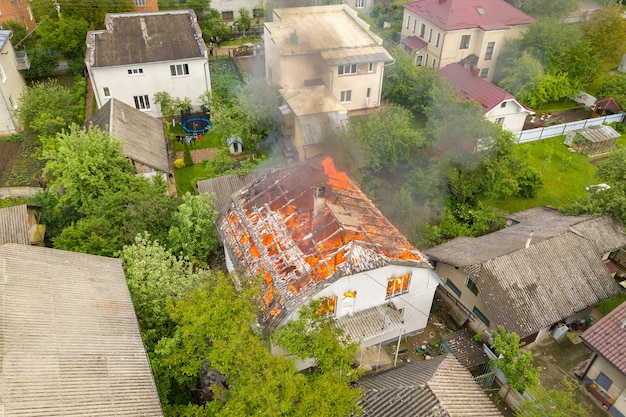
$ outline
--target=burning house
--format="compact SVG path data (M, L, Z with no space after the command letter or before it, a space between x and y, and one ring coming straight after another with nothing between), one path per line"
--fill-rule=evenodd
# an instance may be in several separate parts
M364 347L396 339L401 335L419 332L425 327L435 291L440 281L428 262L382 214L347 175L336 170L331 158L318 158L269 171L248 186L233 194L230 204L218 217L217 224L224 245L228 269L247 276L259 275L263 277L262 288L263 313L260 322L267 329L275 328L297 316L298 308L312 300L320 300L320 311L333 316L348 335Z

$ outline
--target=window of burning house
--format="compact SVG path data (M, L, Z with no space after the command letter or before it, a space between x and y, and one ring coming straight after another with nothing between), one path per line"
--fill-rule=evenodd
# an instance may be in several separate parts
M340 75L355 74L357 71L357 65L355 64L347 64L345 65L340 65L338 68L338 74Z
M477 296L479 291L479 290L475 282L468 276L467 278L466 276L466 287L469 288L472 293Z
M319 300L319 306L316 314L323 317L327 316L331 316L335 315L336 297L327 297Z
M386 298L389 298L403 294L407 292L409 286L411 274L407 272L407 274L401 276L388 279L386 294Z

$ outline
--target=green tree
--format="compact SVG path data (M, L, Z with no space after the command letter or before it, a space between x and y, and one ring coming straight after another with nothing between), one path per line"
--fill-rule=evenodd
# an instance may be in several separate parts
M504 76L498 83L499 86L521 100L531 95L535 87L545 75L544 69L540 61L525 50L520 56L512 60L511 64L501 70Z
M557 18L562 18L576 11L578 7L578 2L575 0L514 0L512 1L507 1L515 5L526 13L534 17L539 18L547 16Z
M203 266L207 266L207 257L217 252L219 248L219 237L214 223L218 213L215 209L215 197L214 193L195 195L188 193L182 196L182 202L172 216L173 220L168 236L168 246L173 253L179 254Z
M549 74L544 74L534 85L530 91L526 91L517 98L532 107L538 108L545 103L558 100L569 95L575 95L581 88L579 83L572 84L568 75L564 73L559 75Z
M498 330L493 333L493 338L491 345L498 358L495 362L496 367L502 371L508 383L508 388L504 398L508 396L511 388L520 391L535 386L539 383L539 375L542 367L533 367L533 357L531 351L520 351L520 340L518 335L513 332L507 332L503 326L498 326Z
M37 31L40 37L39 42L44 48L49 48L67 59L79 59L84 60L86 48L85 38L90 27L89 22L81 18L63 17L59 19L47 19L38 27Z
M19 106L16 111L16 115L21 124L27 129L40 135L53 135L68 127L73 123L82 123L84 111L84 105L77 101L71 90L58 84L54 79L34 83L34 84L25 88L19 99Z
M543 14L540 19L530 25L528 29L519 41L524 50L540 61L545 68L550 68L552 62L558 59L563 52L579 43L582 39L583 33L579 25L573 25L560 18L550 18Z
M270 131L280 127L281 115L279 108L283 101L278 85L272 84L268 84L264 78L253 78L245 82L245 84L236 90L235 99L230 113L236 123L240 123L239 129L230 132L239 135L251 150L255 150L260 142L266 138Z
M217 384L210 386L214 399L203 407L183 404L184 410L177 406L174 412L199 415L240 416L244 415L277 416L312 415L329 416L346 416L358 412L357 400L361 391L349 388L350 379L335 372L323 373L314 372L306 374L297 372L294 361L284 357L271 354L256 328L258 285L249 285L247 280L239 283L219 272L209 272L205 277L203 283L185 297L170 305L169 312L178 325L174 337L162 339L155 350L152 363L157 380L174 381L170 384L161 384L160 388L185 387L189 390L195 389L203 366L218 372L226 378L227 384ZM174 398L173 392L160 391L162 398ZM165 406L167 415L173 412Z
M249 30L252 23L252 19L250 11L247 8L243 7L238 10L239 16L234 22L234 24L237 30L244 33Z
M626 20L622 16L622 10L621 6L615 3L609 3L602 9L594 13L586 20L581 24L585 33L585 38L589 41L599 57L603 65L608 69L616 68L626 52Z
M134 10L134 4L133 0L103 0L96 3L90 3L83 0L57 0L60 7L60 11L62 18L66 17L77 20L82 19L89 23L89 25L97 29L103 29L105 26L105 15L108 13L115 13L130 12ZM45 5L45 13L47 16L49 8L53 8L54 0L41 0L37 2L39 9ZM38 13L36 15L43 15Z
M578 383L567 376L563 376L561 384L561 389L546 389L540 386L532 390L532 394L535 400L525 400L520 405L520 411L516 413L516 417L586 417L591 406L585 406L576 399L576 390L578 387Z
M63 192L58 202L62 206L68 205L78 212L84 214L89 214L95 200L102 195L112 192L127 191L128 184L134 176L134 169L127 158L121 152L122 146L121 142L111 138L108 133L97 128L86 130L73 125L69 132L58 134L56 138L45 140L44 145L43 156L47 161L43 172L43 176L47 183L48 188L57 189L62 186Z
M121 252L125 274L142 334L142 337L148 351L152 352L160 338L173 336L175 326L167 311L168 303L182 298L187 292L197 286L199 279L198 275L193 273L192 266L186 261L177 259L170 251L161 245L146 232L136 235L132 244L124 246Z
M36 79L53 76L56 66L57 68L58 63L56 58L46 51L42 49L37 48L35 49L31 49L27 51L30 64L30 68L23 71L23 74L26 79Z
M622 105L626 106L626 74L616 74L608 77L599 85L597 93L598 97L612 97L616 100Z

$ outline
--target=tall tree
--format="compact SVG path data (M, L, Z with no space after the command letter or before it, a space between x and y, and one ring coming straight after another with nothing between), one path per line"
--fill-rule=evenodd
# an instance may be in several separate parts
M600 85L597 92L598 97L612 97L620 103L624 107L626 107L626 74L620 73L622 74L617 74L608 76Z
M173 253L180 254L203 266L207 266L207 257L211 254L217 252L219 245L218 233L214 224L218 214L215 208L215 197L214 193L195 195L187 193L182 198L182 202L172 216L173 220L168 236L168 245Z
M525 400L520 405L520 411L516 413L516 417L587 417L590 406L586 406L579 402L576 398L575 392L579 384L568 376L564 376L561 383L561 389L546 389L539 386L532 390L532 395L535 400Z
M520 99L531 95L535 87L545 75L544 69L540 61L525 50L520 56L512 60L511 64L502 70L504 77L499 81L498 85L516 97Z
M69 59L77 59L84 60L86 48L85 38L90 27L89 22L82 18L63 17L59 19L49 19L44 22L38 27L39 41L42 46L50 49L57 53L62 57Z
M504 398L509 394L511 387L517 391L521 391L527 388L535 386L539 383L539 375L542 367L532 367L533 357L531 351L520 351L520 340L518 335L513 332L507 332L503 326L498 326L498 330L493 333L493 338L491 345L495 352L499 357L495 362L496 367L502 371L508 383L508 388Z
M586 20L582 24L586 39L590 42L594 49L598 54L602 63L608 69L616 68L626 52L626 19L623 18L621 6L615 3L608 3L605 7L594 13Z

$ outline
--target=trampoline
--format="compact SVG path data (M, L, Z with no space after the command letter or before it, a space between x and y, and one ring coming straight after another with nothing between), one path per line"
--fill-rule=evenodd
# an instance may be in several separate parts
M201 117L194 117L183 120L182 125L183 130L188 133L203 133L207 132L212 125L211 121L207 118Z

